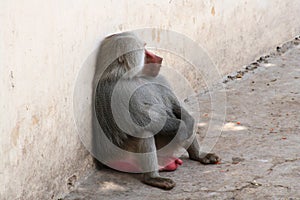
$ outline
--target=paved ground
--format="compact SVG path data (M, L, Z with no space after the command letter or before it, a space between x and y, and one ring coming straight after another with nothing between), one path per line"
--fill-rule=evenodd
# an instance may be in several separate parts
M63 200L86 199L97 199L101 200L126 199L134 200L139 199L186 199L287 199L291 200L300 199L300 48L299 39L286 44L267 57L262 57L259 61L236 73L229 76L224 80L227 96L227 112L224 129L213 151L222 157L222 164L205 166L183 157L184 163L176 172L161 173L166 177L170 177L178 183L172 191L165 191L144 185L138 180L138 176L118 172L108 169L103 169L95 171L80 182L71 193L66 196ZM200 127L200 132L206 129L205 124L210 115L208 94L201 96L203 109L207 114L203 114L203 127Z

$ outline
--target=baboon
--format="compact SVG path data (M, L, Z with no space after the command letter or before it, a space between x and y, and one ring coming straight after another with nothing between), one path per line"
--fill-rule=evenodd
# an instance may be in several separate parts
M105 68L99 79L94 93L96 117L104 133L104 137L107 137L111 143L124 150L132 153L141 154L141 157L129 158L117 158L113 155L108 165L123 171L143 173L142 182L152 186L168 190L174 187L175 183L172 179L164 178L159 175L159 170L174 170L183 162L172 155L178 148L182 147L186 149L190 159L198 161L204 164L218 163L219 157L212 153L206 153L200 152L199 144L193 133L194 125L194 119L180 104L166 79L159 73L162 62L162 58L146 50L144 42L131 32L125 32L106 37L101 43L98 58L102 66L97 65L97 68Z

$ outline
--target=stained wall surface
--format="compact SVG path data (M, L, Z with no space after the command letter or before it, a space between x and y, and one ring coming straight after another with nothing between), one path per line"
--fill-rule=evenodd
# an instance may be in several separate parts
M223 1L219 0L191 1L184 0L118 1L114 0L108 1L69 1L65 0L43 1L34 0L22 1L9 1L3 0L0 4L0 37L1 41L0 46L0 144L0 199L55 199L70 189L70 182L74 182L92 167L92 159L81 143L74 120L73 105L73 92L77 76L83 62L98 45L102 38L109 33L148 27L152 27L171 30L181 33L195 41L205 49L222 74L231 72L252 61L260 55L268 52L280 44L300 33L299 15L300 11L300 1L296 0L283 1L275 0L231 0ZM153 39L158 40L159 33L154 33Z

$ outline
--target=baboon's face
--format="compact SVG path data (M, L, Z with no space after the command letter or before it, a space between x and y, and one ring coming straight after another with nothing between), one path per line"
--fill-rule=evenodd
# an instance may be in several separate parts
M148 76L156 77L159 73L163 58L160 57L145 49L145 64L143 69L143 73L147 75Z

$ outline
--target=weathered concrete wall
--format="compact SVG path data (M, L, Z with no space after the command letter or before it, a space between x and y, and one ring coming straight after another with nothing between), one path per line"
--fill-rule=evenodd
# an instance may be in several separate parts
M201 1L172 0L132 1L46 1L30 0L28 1L1 1L0 6L1 41L0 46L0 100L1 104L0 111L1 132L0 143L0 199L48 199L55 198L68 190L68 181L73 181L83 173L92 163L90 158L77 136L73 115L72 101L75 82L82 63L104 36L112 32L148 27L156 27L173 30L184 34L197 42L208 52L223 74L230 72L245 64L279 44L300 33L299 15L300 11L300 2L296 0L283 1L275 0L242 0L238 1L232 0L223 1L219 0Z

